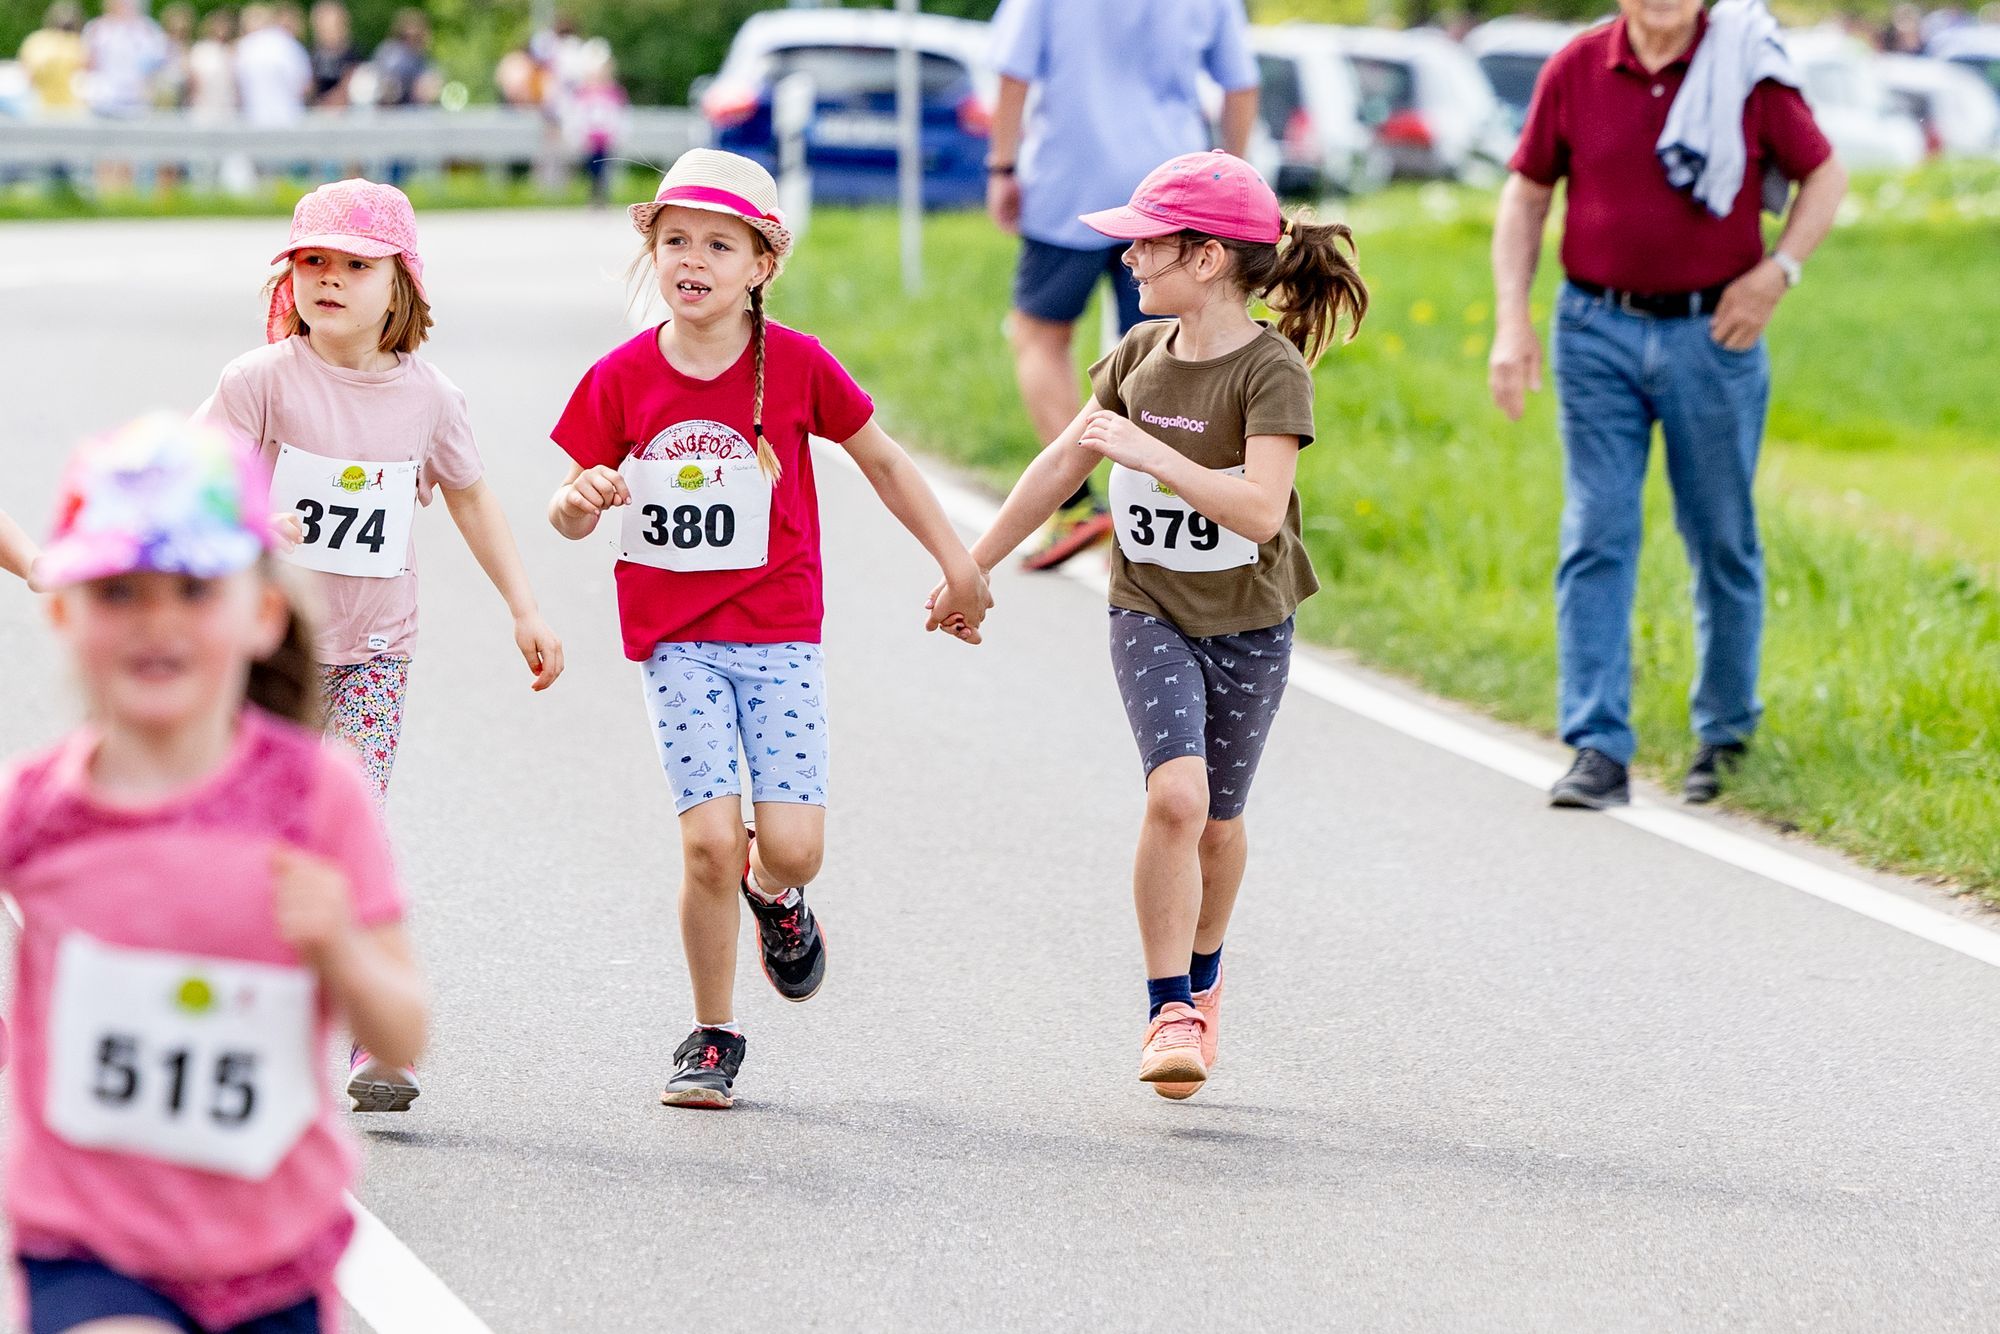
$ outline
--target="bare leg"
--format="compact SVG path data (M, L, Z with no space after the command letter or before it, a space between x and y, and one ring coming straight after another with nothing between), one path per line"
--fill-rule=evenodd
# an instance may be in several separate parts
M1072 324L1041 319L1015 310L1009 315L1008 330L1014 351L1017 377L1023 401L1040 444L1055 440L1081 410L1082 402L1071 350Z
M682 938L691 981L697 1024L720 1024L734 1021L733 987L740 916L739 885L747 849L739 799L733 794L689 808L680 818L684 871L679 907Z
M1209 820L1200 836L1199 851L1202 884L1200 913L1194 939L1194 951L1205 954L1213 953L1222 946L1242 882L1247 858L1247 837L1243 816L1227 820Z
M752 866L758 888L769 894L808 884L818 875L823 863L826 813L823 807L788 802L766 802L755 804L757 836L751 848Z
M1153 770L1148 779L1146 812L1135 859L1134 896L1148 978L1171 977L1186 974L1203 901L1200 846L1209 799L1205 760L1198 756L1185 756L1165 762Z

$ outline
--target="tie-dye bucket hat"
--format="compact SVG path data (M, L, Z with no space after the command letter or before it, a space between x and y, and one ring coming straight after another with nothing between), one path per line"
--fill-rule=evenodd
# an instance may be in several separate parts
M251 567L275 541L270 522L269 476L254 445L229 429L192 423L173 413L155 412L80 445L69 460L60 484L53 531L37 565L39 580L53 588L142 571L216 578Z
M407 196L395 186L355 178L324 184L301 199L295 207L288 244L271 259L271 264L283 263L301 249L327 249L372 259L400 255L420 295L429 300L423 284L423 264L417 249L417 232L413 206ZM288 317L297 309L291 283L287 278L274 284L267 322L267 342L280 342L287 336Z

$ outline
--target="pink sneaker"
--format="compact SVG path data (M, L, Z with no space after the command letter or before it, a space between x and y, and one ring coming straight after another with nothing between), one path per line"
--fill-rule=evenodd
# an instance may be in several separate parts
M364 1049L354 1046L351 1053L350 1076L346 1091L354 1104L352 1110L356 1112L407 1112L420 1093L415 1071L411 1068L395 1067L377 1061Z
M1205 1021L1201 1043L1203 1062L1212 1073L1217 1063L1219 1040L1219 1019L1224 980L1223 974L1219 971L1214 985L1209 989L1193 993L1193 1005Z
M1202 1057L1206 1022L1198 1010L1178 1002L1170 1002L1150 1023L1142 1049L1140 1080L1155 1085L1155 1091L1168 1098L1183 1099L1193 1094L1207 1078L1207 1069Z

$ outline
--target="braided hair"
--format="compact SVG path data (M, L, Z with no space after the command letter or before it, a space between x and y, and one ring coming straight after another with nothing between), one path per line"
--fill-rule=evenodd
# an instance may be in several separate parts
M763 421L765 385L767 317L765 311L764 283L751 287L749 298L753 329L752 338L754 353L753 427L759 467L769 481L776 483L782 475L782 466L765 435Z

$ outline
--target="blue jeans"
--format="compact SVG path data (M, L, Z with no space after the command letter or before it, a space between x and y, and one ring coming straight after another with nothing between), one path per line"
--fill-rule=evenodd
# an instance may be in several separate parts
M1770 390L1768 354L1762 342L1745 353L1725 350L1710 337L1708 315L1666 320L1630 313L1565 283L1559 297L1551 350L1565 456L1565 499L1556 585L1559 652L1559 723L1562 739L1574 748L1592 747L1627 765L1637 745L1630 723L1631 621L1642 534L1642 497L1654 422L1662 427L1677 524L1691 564L1698 666L1690 697L1692 729L1703 743L1739 742L1753 734L1763 711L1757 695L1764 594L1763 559L1751 493Z

